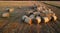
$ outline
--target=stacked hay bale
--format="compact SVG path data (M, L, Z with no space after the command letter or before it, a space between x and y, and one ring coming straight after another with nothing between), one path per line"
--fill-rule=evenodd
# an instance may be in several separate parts
M2 17L8 17L9 19L10 15L10 12L11 14L14 10L14 8L6 8L4 13L2 13Z
M49 22L52 18L55 22L57 19L57 18L55 14L55 12L54 14L52 10L48 8L48 9L44 6L38 6L33 9L36 11L31 11L27 12L28 15L25 14L26 17L23 16L22 18L24 19L21 19L25 21L24 22L28 23L29 25L31 21L32 24L34 22L35 24L35 22L39 24L39 23L44 22L46 23Z

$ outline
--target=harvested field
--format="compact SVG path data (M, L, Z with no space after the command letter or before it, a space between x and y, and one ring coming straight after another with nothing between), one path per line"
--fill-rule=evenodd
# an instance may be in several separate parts
M47 23L35 24L30 25L22 22L21 21L22 14L23 16L25 11L33 10L28 7L30 6L25 7L25 6L21 8L16 7L12 7L15 9L14 12L10 13L10 17L8 18L1 18L0 16L0 33L60 33L60 15L59 17L60 13L60 8L59 8L45 4L41 3L39 3L46 6L52 9L53 11L54 12L55 12L58 18L57 21L51 21ZM0 8L1 12L3 11L1 10ZM3 8L5 7L0 7ZM10 7L11 7L11 6L10 5Z

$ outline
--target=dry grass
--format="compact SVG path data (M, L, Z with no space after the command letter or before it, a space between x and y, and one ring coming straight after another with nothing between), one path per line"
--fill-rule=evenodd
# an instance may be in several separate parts
M1 3L0 1L0 6L29 6L34 5L32 4L36 2L34 1L27 1L29 2L25 1L17 1L19 2L15 1L16 2L10 1L12 2L8 1L10 2L6 1L4 2L3 0Z

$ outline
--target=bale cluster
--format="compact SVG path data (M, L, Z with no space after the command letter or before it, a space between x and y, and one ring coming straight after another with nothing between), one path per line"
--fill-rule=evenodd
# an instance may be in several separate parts
M36 11L32 11L26 12L26 13L23 17L22 15L22 20L27 23L30 24L32 24L34 21L34 23L38 23L38 24L42 22L45 22L46 23L52 20L56 21L57 19L56 14L55 16L55 12L54 14L52 10L48 8L48 10L44 5L43 7L41 6L39 7L34 8L35 10Z
M14 8L6 8L4 11L6 12L2 13L2 17L5 17L3 18L8 17L10 16L10 12L11 14L14 10Z

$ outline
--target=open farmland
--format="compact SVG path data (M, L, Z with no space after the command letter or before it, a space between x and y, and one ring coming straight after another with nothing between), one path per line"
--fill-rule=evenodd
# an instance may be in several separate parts
M60 1L42 1L42 2L53 5L58 6L60 7Z
M10 3L10 2L5 2L6 3L2 2L0 3L1 5L0 5L0 10L2 12L2 11L4 12L3 9L8 6L8 7L13 7L15 9L14 12L10 13L10 17L9 18L2 18L0 17L0 33L60 33L60 8L54 7L54 6L46 5L47 4L39 3L40 4L44 5L50 8L53 10L53 12L55 12L58 18L57 21L51 21L47 23L42 23L38 25L38 24L32 24L32 25L26 24L26 23L21 22L21 17L22 17L22 15L24 15L24 12L27 11L31 10L29 7L30 5L32 5L37 2L33 2L33 3L32 2L25 2L25 3L22 2L20 3L20 2L13 2L13 3ZM22 3L23 3L23 4ZM38 3L37 4L38 4ZM22 4L22 5L21 5Z

